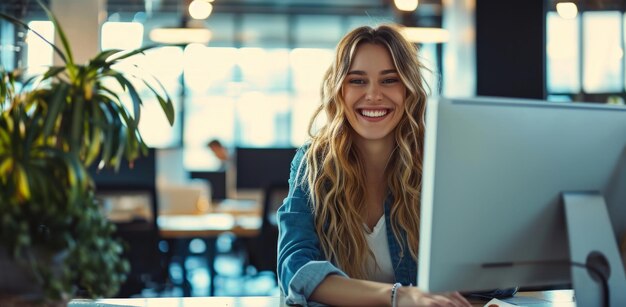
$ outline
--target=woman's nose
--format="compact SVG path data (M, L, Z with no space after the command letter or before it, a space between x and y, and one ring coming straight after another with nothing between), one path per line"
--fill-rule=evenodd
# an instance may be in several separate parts
M366 100L371 101L381 101L382 99L382 93L381 89L379 85L374 83L370 83L367 90L366 95Z

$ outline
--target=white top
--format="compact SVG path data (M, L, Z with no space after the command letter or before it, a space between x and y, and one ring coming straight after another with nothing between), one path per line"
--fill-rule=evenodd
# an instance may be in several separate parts
M367 272L367 279L373 281L392 283L395 281L394 272L389 250L386 229L385 215L382 216L369 234L366 230L365 237L370 249L373 253L376 259L368 259ZM365 228L369 230L367 226Z

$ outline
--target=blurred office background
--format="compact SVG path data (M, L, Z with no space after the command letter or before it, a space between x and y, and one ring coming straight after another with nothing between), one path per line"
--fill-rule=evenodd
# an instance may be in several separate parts
M185 43L184 47L159 47L132 58L124 70L135 72L134 64L159 79L173 99L176 109L176 122L171 128L159 110L158 101L145 100L140 129L147 143L155 149L156 181L184 185L196 178L209 184L211 200L237 197L238 190L256 190L258 196L269 182L262 181L270 173L254 164L282 170L277 178L288 178L287 168L294 149L306 142L309 119L319 102L319 88L322 76L331 61L335 45L343 35L356 26L396 23L405 26L407 36L418 45L420 58L428 69L427 79L432 95L467 96L481 95L532 98L574 103L578 101L623 104L626 97L625 61L624 54L626 0L584 0L572 1L542 0L512 1L488 0L378 0L43 0L58 16L62 25L76 36L96 40L84 48L82 40L70 39L77 49L131 49L158 43ZM272 273L259 275L255 268L242 265L241 250L233 233L217 237L216 269L224 278L216 281L215 295L274 295L278 293ZM53 49L31 33L2 20L0 24L0 63L5 69L26 68L26 74L39 73L54 64ZM2 0L0 10L21 19L52 42L55 28L35 0ZM183 263L188 269L187 279L194 286L191 295L207 295L210 279L202 256L207 247L202 239L185 242L189 255ZM183 295L177 284L183 284L180 263L170 264L168 287L156 286L136 295ZM227 163L220 161L206 145L212 140L219 140L234 157L239 149L241 154ZM238 163L241 168L236 174L227 175ZM87 27L80 26L83 19L94 20Z

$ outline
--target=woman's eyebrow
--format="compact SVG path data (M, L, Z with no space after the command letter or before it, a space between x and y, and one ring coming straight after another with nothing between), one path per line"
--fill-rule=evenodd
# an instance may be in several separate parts
M347 75L367 75L367 73L365 71L359 70L348 71ZM398 72L397 71L396 69L388 69L380 72L380 75L390 74L394 74Z
M349 75L353 75L351 74L358 75L367 75L365 71L357 70L352 70L354 71L350 71L346 74Z
M389 69L381 71L380 75L381 74L382 75L389 74L393 74L397 73L397 70L395 69Z

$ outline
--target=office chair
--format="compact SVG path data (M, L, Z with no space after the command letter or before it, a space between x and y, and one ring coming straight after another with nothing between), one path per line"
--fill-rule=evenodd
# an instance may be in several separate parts
M283 200L288 194L289 187L286 181L283 183L275 183L267 185L264 189L262 216L262 225L258 236L244 240L244 244L247 252L247 260L244 265L248 264L254 266L258 272L265 271L271 271L276 277L278 229L275 216L278 208L282 203Z

